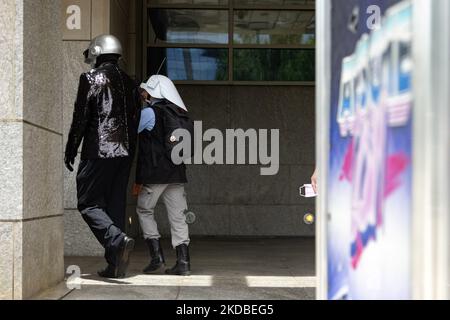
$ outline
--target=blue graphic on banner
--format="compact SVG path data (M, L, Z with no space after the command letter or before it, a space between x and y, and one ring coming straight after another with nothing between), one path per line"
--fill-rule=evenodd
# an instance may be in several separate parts
M407 299L411 297L410 278L411 203L412 115L413 100L411 83L413 68L411 41L412 35L412 4L408 1L349 1L346 5L333 7L333 33L332 70L334 74L331 85L332 92L331 105L331 142L329 188L329 209L331 216L328 226L328 295L330 299ZM354 40L346 44L341 41L349 36L348 21L339 17L348 16L356 4L361 10L378 3L385 10L381 25L373 30L365 30L354 36Z

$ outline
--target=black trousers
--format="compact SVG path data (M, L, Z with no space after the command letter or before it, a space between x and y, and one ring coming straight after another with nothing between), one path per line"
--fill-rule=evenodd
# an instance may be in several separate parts
M125 158L82 160L79 166L77 177L78 208L83 218L99 242L105 249L105 258L109 265L117 266L117 254L119 247L125 236L124 232L125 228L127 194L127 190L132 161L130 157Z

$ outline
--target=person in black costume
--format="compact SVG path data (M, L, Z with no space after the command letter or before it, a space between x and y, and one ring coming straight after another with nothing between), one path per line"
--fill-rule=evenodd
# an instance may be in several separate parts
M94 39L84 54L86 63L91 64L92 70L81 75L72 123L65 151L65 165L71 172L82 140L81 160L77 175L77 187L78 209L100 244L105 248L105 258L108 264L106 268L98 272L99 276L107 278L125 278L131 252L134 248L134 240L125 234L127 188L133 158L136 150L137 138L137 130L140 118L140 99L139 90L135 83L118 65L118 61L122 54L122 47L118 39L110 35L103 35Z

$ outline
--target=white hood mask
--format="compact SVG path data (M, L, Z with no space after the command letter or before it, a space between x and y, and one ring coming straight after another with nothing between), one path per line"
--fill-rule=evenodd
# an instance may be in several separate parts
M160 99L165 99L171 102L186 111L188 111L185 105L174 84L170 79L165 76L161 75L153 75L146 83L142 83L141 88L147 91L153 98Z

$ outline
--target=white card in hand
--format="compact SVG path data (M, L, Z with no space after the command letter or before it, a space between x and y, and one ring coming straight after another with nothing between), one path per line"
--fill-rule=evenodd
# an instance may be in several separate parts
M303 197L308 198L312 198L317 196L317 194L314 190L313 186L310 184L305 184L304 186L300 187L300 195Z

